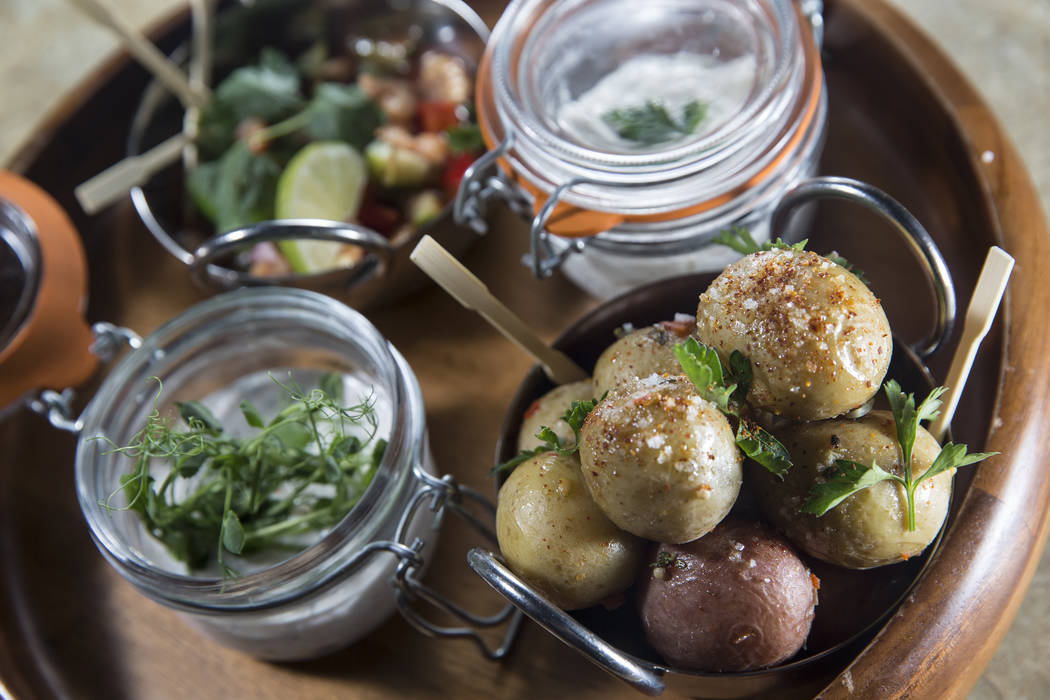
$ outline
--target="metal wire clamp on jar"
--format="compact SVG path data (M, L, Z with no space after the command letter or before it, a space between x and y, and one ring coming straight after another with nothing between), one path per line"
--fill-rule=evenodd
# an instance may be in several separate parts
M75 466L77 496L95 544L112 566L146 596L175 609L222 644L265 659L308 659L361 639L396 610L425 636L470 638L486 658L498 659L507 654L520 626L521 616L509 603L494 615L478 615L463 609L422 581L441 522L449 512L460 516L493 543L494 507L482 494L436 473L429 447L422 393L409 364L365 317L336 300L312 291L276 287L244 289L217 296L184 311L145 338L109 323L85 323L87 267L79 236L65 213L45 192L15 174L0 171L0 271L4 280L14 280L21 291L0 322L0 412L26 404L56 427L78 435ZM121 508L120 478L133 464L111 445L128 443L154 410L164 411L175 399L216 397L212 409L224 424L238 409L239 400L274 387L268 371L337 372L381 394L389 428L385 451L361 498L337 525L283 560L265 563L233 580L209 574L187 574L151 535L136 513ZM99 366L125 351L80 414L75 411L71 386L86 382ZM442 609L463 623L458 627L437 626L417 610L421 602ZM506 625L500 646L489 646L478 630ZM164 396L159 398L156 378L163 382Z
M688 272L719 270L738 256L710 239L732 225L747 226L758 241L769 239L769 214L783 194L815 172L825 130L826 94L818 47L821 31L821 3L784 0L661 0L640 5L627 0L514 0L496 25L480 66L475 90L479 121L489 152L475 163L462 181L455 207L457 220L482 231L486 201L499 197L531 221L528 264L539 279L561 268L574 283L598 297L609 297L641 283ZM566 116L574 103L631 59L655 56L666 62L682 56L712 65L754 64L740 98L727 107L708 106L709 113L694 134L646 147L635 147L593 131L584 132ZM649 100L641 90L631 100Z

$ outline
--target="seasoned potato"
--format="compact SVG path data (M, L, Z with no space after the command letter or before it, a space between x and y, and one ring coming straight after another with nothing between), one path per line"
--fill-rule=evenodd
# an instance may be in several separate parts
M596 503L617 526L646 539L677 543L690 541L707 533L726 515L736 499L742 479L741 457L728 421L715 405L699 396L690 381L683 376L653 377L615 388L589 414L582 429L580 451L583 478Z
M916 531L907 531L907 502L903 487L895 482L883 481L850 496L823 516L799 513L799 508L808 498L813 485L820 482L838 459L846 459L867 465L873 462L886 471L902 476L903 472L892 413L876 410L857 420L842 419L791 426L777 432L777 436L792 455L794 463L783 482L761 469L750 470L748 476L765 516L801 549L828 562L851 568L862 569L893 563L921 553L937 534L946 516L951 494L953 469L922 482L915 492ZM940 450L939 443L921 426L913 451L913 476L921 475L933 462Z
M750 404L790 419L817 420L838 416L867 402L877 391L888 367L892 350L892 338L888 322L878 299L858 278L839 265L812 252L781 249L754 253L727 267L699 297L696 334L700 341L716 349L724 361L737 349L752 362L753 380L747 399Z
M588 400L593 398L593 385L589 379L556 387L532 403L525 413L518 436L518 451L534 449L544 443L537 437L542 427L549 427L557 434L565 446L575 445L575 436L571 428L562 418L574 400Z
M639 539L616 528L595 504L581 481L578 458L547 453L528 460L517 467L499 490L496 523L498 541L502 554L513 571L563 609L576 609L588 607L627 588L632 583L643 545Z
M622 336L604 350L597 360L593 373L594 395L599 397L614 387L625 382L653 375L681 375L681 368L673 352L675 345L684 342L694 328L694 323L687 321L666 321L633 331Z
M647 639L669 664L679 668L715 672L752 670L768 667L788 659L800 649L809 633L817 600L816 581L786 541L759 524L728 518L701 539L682 545L659 545L651 559L656 564L640 583L640 611Z

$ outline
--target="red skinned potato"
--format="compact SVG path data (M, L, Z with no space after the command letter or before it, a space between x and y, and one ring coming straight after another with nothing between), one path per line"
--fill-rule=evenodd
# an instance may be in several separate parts
M640 581L639 608L647 639L672 667L709 672L736 672L765 668L786 661L801 648L809 632L817 602L817 582L786 541L761 524L730 517L701 539L682 545L660 544L653 552L651 561L657 564Z

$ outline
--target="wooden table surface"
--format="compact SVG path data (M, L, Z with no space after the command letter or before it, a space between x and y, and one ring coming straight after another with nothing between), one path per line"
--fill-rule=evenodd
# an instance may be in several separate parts
M531 697L535 696L626 697L634 695L533 625L526 625L514 654L501 664L482 661L468 642L427 640L394 617L363 643L315 662L271 665L224 650L194 633L173 612L147 602L105 564L89 540L71 490L73 439L52 430L34 415L20 414L0 422L4 488L0 493L0 679L17 696L126 697ZM964 305L985 249L997 241L1020 258L1008 306L978 363L978 380L965 397L955 431L976 449L1012 438L1025 447L1038 445L1042 432L1034 427L1050 390L1035 368L1045 366L1047 333L1027 330L1024 345L1007 340L1047 299L1047 282L1037 278L1031 262L1047 252L1046 224L1024 170L986 107L937 50L884 3L842 0L828 4L827 70L831 100L830 133L821 171L862 178L884 188L915 212L942 246ZM104 85L68 103L67 117L45 125L38 140L15 159L15 167L46 187L73 216L83 235L92 277L89 319L115 321L144 334L203 296L188 283L185 270L151 240L125 204L89 220L72 201L72 187L120 154L128 116L113 105L129 105L146 78L137 69L113 66ZM478 488L490 489L486 476L504 410L531 362L480 320L438 290L429 288L394 305L368 312L375 325L406 355L421 380L437 467ZM1022 533L992 532L985 546L1011 543L996 580L1012 585L988 592L986 609L967 616L976 631L946 620L950 600L938 609L920 596L909 613L935 622L931 634L915 635L916 625L899 618L887 628L878 653L860 659L850 678L861 696L961 697L973 685L1016 611L1046 533L1046 515L1033 507L1048 496L1046 483L1026 482L1025 494L1004 490L998 479L1010 464L979 471L980 495L1025 509ZM538 284L518 261L527 244L521 222L501 211L489 232L463 257L465 263L545 338L551 339L596 303L560 277ZM880 243L878 224L831 206L819 216L814 247L832 245L869 271L898 333L914 340L926 329L921 286L899 247ZM493 611L500 603L464 565L465 549L478 540L467 528L445 526L427 582L461 601ZM992 503L981 500L982 518L992 524L1005 522ZM974 555L959 542L952 555L964 562ZM931 365L942 377L948 358L941 353ZM1022 379L1034 406L1020 406ZM989 164L979 158L986 149L998 156ZM836 697L848 688L841 683L827 692ZM957 581L933 581L948 591ZM1009 391L997 395L1000 377Z

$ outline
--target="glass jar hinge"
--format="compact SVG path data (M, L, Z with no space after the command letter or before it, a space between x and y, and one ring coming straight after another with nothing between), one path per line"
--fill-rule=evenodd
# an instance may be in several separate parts
M501 142L478 158L465 172L457 192L453 207L454 220L460 225L466 225L480 235L487 231L487 224L485 220L486 206L490 199L497 198L505 202L514 214L525 217L531 213L532 204L527 194L511 182L500 172L497 161L511 150L514 142L514 132L509 130L507 135Z
M471 640L485 657L494 660L503 658L510 650L521 626L524 614L513 605L508 603L494 615L486 616L471 613L424 584L418 577L424 563L421 553L425 543L420 537L413 537L411 543L407 542L412 522L419 508L426 507L435 513L435 529L439 527L447 513L453 512L492 542L496 542L495 530L466 508L466 500L478 505L494 520L495 508L484 496L475 490L458 484L450 474L437 478L417 468L415 474L422 484L398 524L395 542L387 543L387 550L395 553L400 559L393 581L397 606L404 619L418 631L429 637L452 638L465 638ZM466 623L465 627L453 627L438 625L425 618L411 605L417 601L423 601ZM478 629L488 629L504 624L508 625L499 647L492 648L478 633Z

